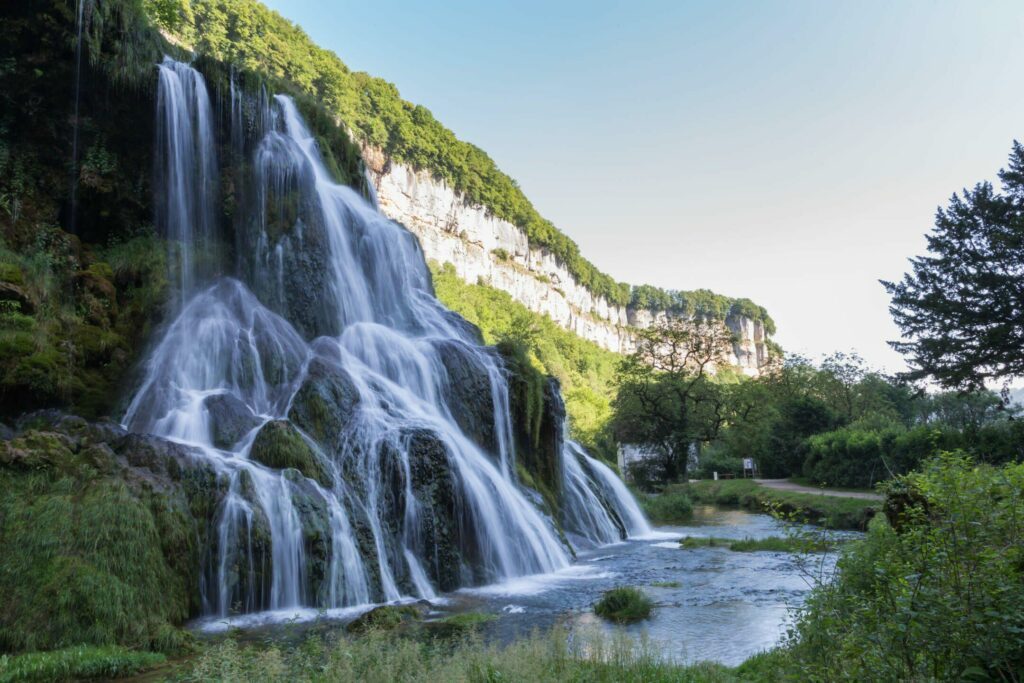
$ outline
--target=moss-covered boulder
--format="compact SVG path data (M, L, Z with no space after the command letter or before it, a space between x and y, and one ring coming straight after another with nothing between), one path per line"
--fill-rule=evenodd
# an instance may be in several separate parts
M315 480L326 488L334 487L329 469L298 431L286 420L275 420L266 423L259 431L253 443L250 453L250 459L276 469L293 468L304 476Z
M343 431L354 413L359 400L359 393L350 375L339 365L323 358L315 358L308 366L306 376L292 401L292 405L288 415L289 419L320 445L324 452L331 454L338 452L342 441Z
M0 651L50 649L75 644L116 645L173 650L189 640L177 627L199 611L198 589L203 549L211 536L214 512L224 492L223 483L199 453L156 438L125 434L115 426L46 414L24 422L35 426L0 444L0 594Z
M299 521L302 531L302 541L306 566L304 592L307 600L319 604L329 604L328 598L330 589L329 580L332 546L333 542L330 525L330 514L327 502L321 493L305 476L295 469L285 469L282 474L289 483L291 502Z
M236 533L227 535L229 546L221 547L223 538L218 534L211 538L206 554L206 558L222 558L222 565L207 562L206 603L218 609L224 607L228 613L249 612L268 609L271 603L273 553L271 527L261 503L249 471L241 470L234 485L236 493L246 502L247 507L235 506L220 509L218 523L226 523L235 526Z
M425 604L416 603L403 605L383 605L369 610L347 624L347 630L352 633L363 633L374 630L383 631L393 630L404 624L408 624L422 619L428 608Z
M224 393L211 395L204 399L204 406L207 412L209 420L211 441L216 448L229 449L253 429L259 425L260 420L243 402L233 395Z

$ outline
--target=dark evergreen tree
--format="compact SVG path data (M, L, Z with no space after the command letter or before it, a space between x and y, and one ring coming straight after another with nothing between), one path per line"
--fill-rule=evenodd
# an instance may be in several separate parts
M978 389L988 380L1006 380L1024 375L1024 147L1015 141L1007 169L1000 170L1001 194L987 181L952 197L947 209L938 209L934 231L927 236L929 254L911 259L912 269L899 283L881 282L892 296L891 312L904 338L890 345L907 356L913 369L907 375L914 380L929 377L947 387Z

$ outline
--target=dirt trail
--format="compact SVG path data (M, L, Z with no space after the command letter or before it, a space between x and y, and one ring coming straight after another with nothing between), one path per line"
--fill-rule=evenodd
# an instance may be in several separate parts
M883 496L874 493L851 491L847 491L813 487L801 485L790 481L786 479L757 479L756 481L759 485L773 489L826 496L861 499L879 501L883 500Z

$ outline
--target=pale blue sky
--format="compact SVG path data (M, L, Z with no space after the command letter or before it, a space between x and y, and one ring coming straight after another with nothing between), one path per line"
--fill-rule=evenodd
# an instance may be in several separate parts
M616 2L600 1L439 2L272 0L266 3L303 27L321 45L333 50L351 67L394 81L406 99L425 105L458 136L485 149L505 172L516 178L539 210L579 243L585 256L619 280L683 289L706 287L732 296L748 296L769 309L779 325L778 340L788 349L813 355L854 348L875 365L897 371L903 363L884 343L897 335L887 312L888 299L876 279L900 277L908 257L922 251L935 209L956 189L993 176L1005 161L1013 138L1024 136L1024 3L975 1Z

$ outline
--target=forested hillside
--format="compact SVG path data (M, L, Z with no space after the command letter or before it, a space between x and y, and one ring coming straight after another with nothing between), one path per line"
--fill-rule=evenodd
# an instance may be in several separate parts
M484 150L459 139L424 107L403 100L396 86L366 73L351 71L334 53L317 46L301 29L255 0L146 0L162 28L199 53L289 81L315 97L353 131L358 139L415 168L427 170L462 192L469 201L486 206L493 214L524 229L532 246L543 247L556 255L582 285L613 303L691 315L700 314L724 318L730 311L765 322L770 335L775 325L766 311L748 299L734 299L703 290L690 292L668 291L649 286L632 287L601 272L581 254L578 245L539 213L512 178L502 172Z

